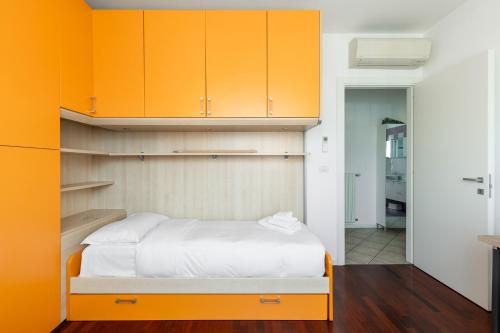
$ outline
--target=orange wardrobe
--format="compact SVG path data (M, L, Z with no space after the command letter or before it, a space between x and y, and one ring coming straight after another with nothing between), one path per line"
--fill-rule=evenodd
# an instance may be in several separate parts
M0 321L4 332L49 332L59 323L60 285L60 270L59 167L59 21L60 1L20 0L4 3L2 8L5 14L0 22L0 31L3 49L0 53L1 72L0 79L0 92L3 103L0 127L0 225L3 232L3 239L0 243L0 292L2 299L0 310Z

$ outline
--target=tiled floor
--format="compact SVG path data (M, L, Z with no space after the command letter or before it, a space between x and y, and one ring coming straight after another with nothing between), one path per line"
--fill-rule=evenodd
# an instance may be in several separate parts
M405 257L405 240L406 234L404 229L393 229L387 230L377 229L354 228L350 229L346 229L345 245L346 249L346 264L403 264L407 263Z

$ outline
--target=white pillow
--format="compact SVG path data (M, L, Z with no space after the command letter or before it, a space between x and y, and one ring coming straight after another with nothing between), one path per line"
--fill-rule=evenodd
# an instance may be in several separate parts
M163 221L169 218L167 216L159 214L145 212L147 213L139 213L133 214L122 220L104 226L88 236L83 240L81 244L87 244L91 245L98 244L121 243L138 243L150 230L154 228L162 221Z

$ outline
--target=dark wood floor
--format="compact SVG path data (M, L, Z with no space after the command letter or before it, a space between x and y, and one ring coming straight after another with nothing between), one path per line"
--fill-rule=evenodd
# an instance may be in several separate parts
M65 322L53 332L62 333L84 332L115 333L141 332L148 333L262 333L313 333L332 332L336 333L373 332L422 332L426 333L449 332L490 332L490 314L411 265L389 265L385 266L371 265L358 265L354 266L335 267L335 318L333 323L308 321L157 321L125 322Z

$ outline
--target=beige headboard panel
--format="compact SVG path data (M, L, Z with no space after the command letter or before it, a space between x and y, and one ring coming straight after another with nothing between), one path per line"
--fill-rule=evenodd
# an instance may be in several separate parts
M253 220L280 210L290 210L302 220L304 213L304 156L291 156L286 159L281 156L219 156L215 159L210 156L158 157L145 156L143 161L135 156L123 157L91 156L90 180L114 180L114 185L91 191L90 208L125 208L130 213L138 211L156 211L177 218L225 219ZM298 132L115 132L98 128L91 128L91 146L77 147L114 152L171 152L175 150L198 150L255 149L259 152L276 152L303 153L303 133ZM63 139L62 146L66 143L78 146L78 140ZM62 127L86 126L64 121ZM69 136L80 131L62 130L63 136ZM67 164L71 163L65 158Z

